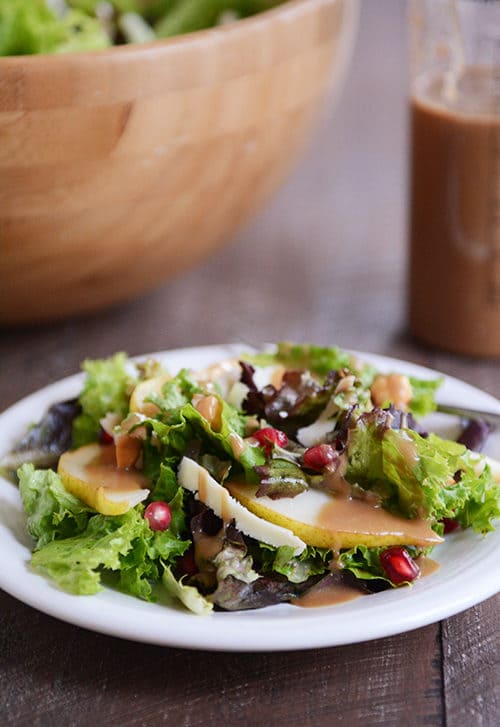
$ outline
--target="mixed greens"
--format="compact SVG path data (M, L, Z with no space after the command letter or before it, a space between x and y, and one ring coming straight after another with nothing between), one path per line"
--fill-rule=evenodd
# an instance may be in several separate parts
M33 567L53 579L59 587L75 594L93 594L107 585L145 600L156 600L160 589L196 613L257 608L281 602L291 602L332 582L370 592L410 583L419 576L419 562L448 531L465 527L486 534L500 513L498 473L492 474L490 461L463 445L424 431L416 419L435 409L434 394L441 381L425 381L396 374L382 374L337 348L279 343L273 352L242 357L199 372L182 370L172 377L156 360L135 365L123 353L106 360L84 362L86 378L78 399L54 405L2 463L4 467L16 468L29 533L34 540ZM399 525L394 532L328 526L317 514L315 503L353 504L369 514L385 513ZM414 525L422 526L425 537L412 535Z
M279 4L284 0L0 0L0 56L99 50L116 44L146 42L199 30L262 12Z

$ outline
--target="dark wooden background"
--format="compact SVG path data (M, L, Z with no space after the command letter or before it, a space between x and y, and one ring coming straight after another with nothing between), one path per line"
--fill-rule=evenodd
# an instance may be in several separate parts
M5 331L0 334L0 410L43 385L76 371L83 356L103 356L119 349L135 354L175 347L233 341L308 340L383 353L415 361L454 374L500 397L500 367L498 362L472 361L425 349L412 340L405 329L406 184L407 159L406 112L407 77L405 4L399 0L365 1L354 61L338 109L328 111L302 163L265 211L224 250L189 274L133 303L96 316L44 327ZM448 620L407 634L359 645L301 652L250 654L211 654L137 644L95 634L54 620L0 593L0 723L11 725L233 725L407 725L490 726L499 725L499 597Z

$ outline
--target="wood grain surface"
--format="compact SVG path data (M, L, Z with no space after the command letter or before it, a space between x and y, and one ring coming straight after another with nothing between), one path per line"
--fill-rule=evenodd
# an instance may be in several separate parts
M380 0L364 4L354 64L339 107L329 112L301 167L264 212L227 248L196 269L138 301L95 316L46 326L4 330L0 337L0 409L45 384L76 371L83 356L100 357L120 348L132 354L181 346L245 340L251 342L280 339L311 340L392 355L434 367L465 379L500 398L500 363L454 357L420 347L406 334L406 92L407 88L405 10L400 0ZM167 725L188 727L214 725L326 727L330 725L392 727L496 727L499 723L499 596L450 619L406 634L357 645L300 652L248 654L219 654L154 647L96 634L54 620L0 593L0 724L16 726Z

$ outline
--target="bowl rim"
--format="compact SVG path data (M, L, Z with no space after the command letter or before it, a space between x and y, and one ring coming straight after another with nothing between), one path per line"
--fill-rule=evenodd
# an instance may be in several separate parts
M47 63L54 65L67 63L69 59L74 62L79 59L99 58L104 60L110 57L118 57L123 59L136 55L146 55L161 50L173 49L180 46L197 45L201 42L212 42L216 37L231 33L243 32L247 29L257 28L269 20L281 16L290 16L299 15L314 7L335 5L343 0L286 0L284 3L244 18L239 19L223 25L208 28L163 39L157 39L143 43L131 43L111 46L107 48L84 51L77 51L57 54L51 53L0 56L0 67L10 65L14 66Z

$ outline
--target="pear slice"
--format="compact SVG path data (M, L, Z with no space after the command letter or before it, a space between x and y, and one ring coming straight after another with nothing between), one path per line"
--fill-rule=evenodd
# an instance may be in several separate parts
M143 381L136 386L133 391L130 399L129 408L130 412L136 412L144 415L148 417L154 417L159 411L158 407L152 402L145 400L153 394L162 395L162 391L164 384L171 380L171 375L161 375Z
M225 487L221 485L211 476L207 470L190 458L184 457L180 464L178 472L178 480L180 485L196 495L198 499L212 509L214 513L227 522L234 519L237 528L247 535L275 547L286 546L292 547L296 555L300 554L305 548L306 544L288 529L274 523L266 518L259 517L234 499Z
M227 486L232 495L249 510L260 517L290 530L308 545L333 549L350 548L360 545L371 547L380 547L400 544L424 546L434 545L442 541L426 521L417 519L411 520L395 516L380 508L366 501L334 496L318 490L307 490L292 498L282 498L274 500L267 497L256 497L257 486L228 482Z
M150 490L145 488L150 482L140 471L120 469L116 466L114 445L89 444L78 449L64 453L59 459L58 472L65 487L68 491L101 514L108 515L121 515L148 497Z

